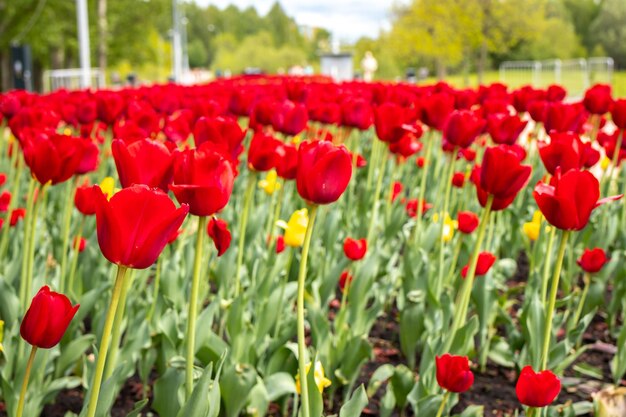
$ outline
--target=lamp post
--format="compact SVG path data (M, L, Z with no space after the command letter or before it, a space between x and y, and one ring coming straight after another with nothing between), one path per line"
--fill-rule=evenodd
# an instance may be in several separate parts
M88 17L86 0L76 0L77 22L78 31L79 49L80 65L81 67L80 84L82 88L89 88L91 85L91 73L90 50L90 45L88 25Z
M181 30L180 25L181 23L178 6L178 0L172 0L172 16L173 20L172 37L173 68L173 78L175 82L180 82L182 74L182 61L181 34Z

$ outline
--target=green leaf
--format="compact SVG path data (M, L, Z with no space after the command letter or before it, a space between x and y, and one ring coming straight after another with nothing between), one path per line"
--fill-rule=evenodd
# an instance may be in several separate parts
M68 345L63 348L56 365L57 369L57 374L62 375L76 363L93 342L95 337L93 335L88 334L79 337L71 341Z
M249 394L256 382L257 375L255 370L251 366L244 364L236 364L225 371L219 383L225 408L226 416L231 417L235 417L239 415L247 401Z
M361 416L363 409L367 406L368 402L368 397L365 390L364 386L360 385L352 394L350 398L341 408L339 413L339 417L356 417Z
M164 374L160 378L155 381L154 388L154 399L151 407L157 412L160 417L176 417L181 407L181 399L179 393L179 389L184 385L184 371L173 368L168 368Z
M139 416L139 413L143 410L147 403L148 403L149 399L146 398L138 402L136 402L134 408L128 413L126 417L135 417Z
M177 417L204 417L208 414L209 408L209 397L208 393L212 382L211 378L213 367L213 363L210 363L204 370L202 375L195 385L191 395L178 414Z
M292 394L296 394L296 389L294 377L288 373L284 372L280 372L271 375L265 378L265 385L267 390L269 401L275 401L285 395Z

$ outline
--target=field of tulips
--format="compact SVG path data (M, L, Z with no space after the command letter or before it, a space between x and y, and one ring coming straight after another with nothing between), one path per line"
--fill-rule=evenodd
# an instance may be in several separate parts
M328 78L239 77L194 87L167 85L110 91L60 91L44 96L13 90L0 96L0 417L112 417L359 416L626 416L626 327L622 327L626 306L626 205L622 199L626 177L619 164L626 156L626 99L612 98L610 86L595 85L578 101L560 87L507 89L502 83L459 91L444 83L428 86L374 83L332 83Z

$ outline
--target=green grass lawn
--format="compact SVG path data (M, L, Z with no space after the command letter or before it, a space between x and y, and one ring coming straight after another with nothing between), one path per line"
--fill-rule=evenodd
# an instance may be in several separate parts
M584 90L584 83L582 73L578 72L567 72L563 71L560 84L564 86L573 94L581 95ZM626 71L614 71L611 82L613 89L613 97L626 98ZM533 80L529 71L528 73L507 73L506 77L503 81L508 85L515 88L525 84L531 84ZM470 74L468 78L469 83L465 83L465 77L461 74L448 76L445 80L456 87L474 87L478 85L478 78L476 74ZM537 81L537 86L544 87L557 81L551 74L543 73ZM490 71L485 73L483 80L483 84L487 84L500 81L500 75L498 71ZM595 82L608 82L607 76L598 75L595 80L591 79L591 85ZM433 83L438 80L434 77L430 77L420 83L426 84Z

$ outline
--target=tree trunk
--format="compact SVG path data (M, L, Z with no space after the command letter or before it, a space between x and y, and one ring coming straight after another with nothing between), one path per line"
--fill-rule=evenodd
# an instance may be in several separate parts
M486 68L487 62L487 53L488 53L486 40L485 42L484 40L481 45L479 58L477 71L478 79L478 85L483 84L484 77L484 73Z
M446 78L447 74L447 69L444 61L440 58L436 60L436 69L437 79L439 80L443 80Z
M6 91L12 88L10 63L8 49L0 53L0 91Z
M98 65L100 70L106 77L107 61L107 19L106 15L107 9L107 0L98 0L98 30L99 34L98 49Z

